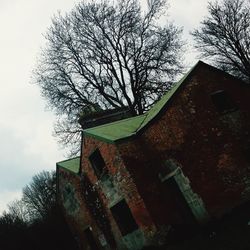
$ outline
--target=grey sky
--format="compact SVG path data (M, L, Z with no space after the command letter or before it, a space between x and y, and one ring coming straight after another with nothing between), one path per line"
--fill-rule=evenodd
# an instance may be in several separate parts
M33 175L44 169L46 170L55 169L55 163L64 159L63 152L59 150L54 138L51 135L53 128L53 122L54 116L49 112L45 112L45 102L40 96L38 87L30 83L31 81L31 72L36 63L36 59L39 55L40 48L44 45L45 41L42 35L50 25L51 18L59 9L63 12L71 9L77 1L69 0L0 0L0 29L1 33L0 42L0 73L1 77L0 82L0 115L1 113L0 125L0 213L6 208L6 204L16 198L20 197L21 190L31 179ZM206 12L207 0L169 0L170 7L169 12L169 19L173 20L176 25L183 26L184 30L184 37L190 40L189 31L198 25L202 17ZM189 49L192 53L188 53L188 63L190 67L195 61L193 50Z

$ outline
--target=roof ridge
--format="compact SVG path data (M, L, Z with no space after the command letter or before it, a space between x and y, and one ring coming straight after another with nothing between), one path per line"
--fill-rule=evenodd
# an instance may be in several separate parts
M112 122L103 124L98 126L93 127L85 129L82 131L87 131L97 128L99 128L115 124L121 123L127 120L130 120L144 116L145 116L145 115L148 111L146 113L134 116L127 118Z
M67 161L73 160L77 158L80 158L80 156L75 156L77 157L73 157L62 161L56 162L56 164L63 163Z
M194 69L199 65L203 63L202 61L199 61L185 73L180 80L174 83L170 89L170 90L165 93L151 108L151 109L144 113L144 114L128 118L105 124L84 130L82 131L90 136L97 138L98 140L102 140L106 141L110 143L114 143L116 141L124 139L136 135L140 131L152 121L154 120L157 115L161 112L172 97ZM141 121L137 118L142 118Z
M72 157L74 158L63 160L65 161L57 162L56 165L57 169L63 169L67 171L69 171L75 174L78 174L80 170L80 160L81 160L80 156L76 156L78 157Z

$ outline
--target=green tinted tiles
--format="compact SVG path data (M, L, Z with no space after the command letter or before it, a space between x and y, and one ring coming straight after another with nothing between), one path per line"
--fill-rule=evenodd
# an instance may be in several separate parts
M57 167L63 168L76 174L80 173L79 172L80 166L80 157L77 157L63 161L56 163Z

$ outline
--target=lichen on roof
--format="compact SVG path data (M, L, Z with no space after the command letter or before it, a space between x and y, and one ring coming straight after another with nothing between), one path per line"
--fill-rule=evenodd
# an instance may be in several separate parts
M176 83L173 86L150 110L145 113L141 115L125 119L118 121L87 129L82 132L86 135L111 143L130 137L134 135L152 121L159 113L165 106L177 90L182 84L188 76L199 63L199 61Z
M76 157L71 159L70 159L59 162L55 165L57 165L57 167L62 168L66 170L70 171L76 174L78 174L80 169L80 157Z

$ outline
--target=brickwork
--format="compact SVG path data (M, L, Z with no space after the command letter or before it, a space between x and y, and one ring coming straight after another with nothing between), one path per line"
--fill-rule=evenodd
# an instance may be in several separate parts
M80 180L80 176L71 173L67 171L60 168L57 171L59 184L58 182L58 199L60 203L64 213L69 226L79 245L80 249L88 249L89 246L85 235L84 230L90 227L95 232L94 237L96 238L96 242L99 242L97 237L102 234L96 223L85 204L82 193ZM69 190L72 189L72 192Z
M81 242L87 242L84 238L84 228L92 227L94 237L100 249L139 249L143 245L151 244L156 238L160 242L159 236L167 233L169 225L182 224L188 224L205 221L212 217L220 217L235 207L250 199L250 88L234 78L203 63L199 63L163 109L140 133L135 136L118 143L108 143L86 135L83 139L81 161L81 174L74 176L63 170L59 170L61 194L67 185L72 185L75 196L71 199L77 203L69 208L70 202L64 201L64 209L74 210L73 214L65 212L73 230L78 235ZM110 208L116 204L124 198L139 228L136 232L123 237L112 215ZM86 204L81 186L81 177L85 174L96 193L101 208L110 225L110 235L102 230L99 218ZM236 104L237 109L223 114L218 112L211 98L211 94L224 89ZM88 157L98 148L105 162L105 175L98 179ZM103 243L113 237L115 245ZM61 195L62 202L66 199Z
M119 146L119 150L127 168L133 176L138 189L156 224L173 222L175 208L170 206L166 191L159 181L159 173L164 172L165 160L172 159L177 161L185 175L189 178L192 188L202 199L211 217L217 217L221 215L250 198L249 192L250 164L248 157L250 144L250 88L221 72L206 65L201 64L186 81L170 102L166 110L138 137ZM238 108L237 110L226 114L219 114L211 100L210 94L219 90L225 90L232 97ZM176 215L176 222L178 222L178 215Z
M114 220L109 208L115 204L122 199L125 199L130 209L139 228L145 236L145 238L149 238L155 232L155 227L134 182L132 177L127 170L119 153L115 144L110 144L96 140L96 139L88 137L84 138L82 160L82 172L86 172L90 180L93 184L97 188L107 213L108 214L116 241L118 244L122 241L122 237L118 228ZM98 180L90 163L88 159L89 155L97 148L98 148L105 161L105 165L108 175L107 180ZM102 187L108 179L111 183L111 188L107 189L107 190ZM111 193L111 197L109 197L109 192Z

